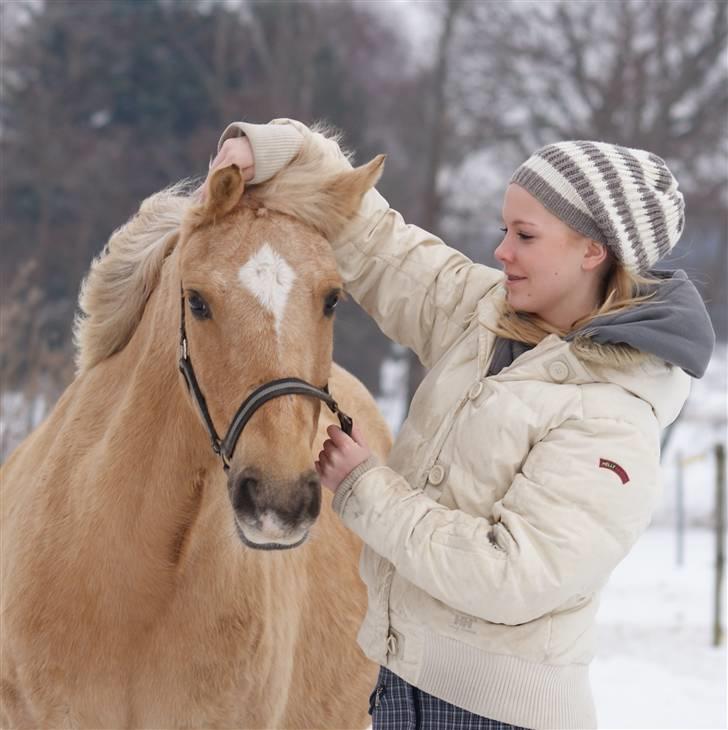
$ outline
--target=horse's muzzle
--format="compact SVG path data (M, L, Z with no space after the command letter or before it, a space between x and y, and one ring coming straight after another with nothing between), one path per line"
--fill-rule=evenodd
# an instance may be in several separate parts
M321 504L321 488L318 476L314 471L310 471L293 480L281 480L264 476L261 471L253 468L247 468L229 479L229 490L239 536L246 546L258 549L284 549L298 546L305 541L308 531L319 515Z

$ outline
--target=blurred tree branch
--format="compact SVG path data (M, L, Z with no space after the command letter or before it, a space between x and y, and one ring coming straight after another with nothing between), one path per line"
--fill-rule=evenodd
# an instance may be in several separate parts
M436 236L441 236L442 196L438 186L438 180L444 164L448 116L448 109L446 95L447 87L450 81L448 73L456 21L465 6L465 0L445 0L442 10L435 63L432 76L432 85L429 90L428 129L428 148L424 181L423 201L424 201L422 226ZM411 400L424 375L424 369L414 352L408 352L408 402Z
M724 0L615 0L487 3L467 0L449 48L451 56L446 96L452 122L448 132L451 151L444 163L451 171L449 188L441 191L440 205L448 222L446 237L472 251L486 224L494 230L497 209L510 172L541 145L564 139L594 139L651 150L666 159L686 196L688 229L674 259L696 274L722 337L728 328L724 270L716 271L711 262L727 246L725 225L728 193L728 5ZM468 204L458 180L468 180L469 161L478 154L491 168L480 173L485 183Z

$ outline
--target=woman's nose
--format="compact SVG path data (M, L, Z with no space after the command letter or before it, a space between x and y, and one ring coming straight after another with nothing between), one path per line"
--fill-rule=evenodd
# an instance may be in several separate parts
M494 256L499 262L504 263L512 259L512 252L506 241L505 237L502 242L498 245L494 252Z

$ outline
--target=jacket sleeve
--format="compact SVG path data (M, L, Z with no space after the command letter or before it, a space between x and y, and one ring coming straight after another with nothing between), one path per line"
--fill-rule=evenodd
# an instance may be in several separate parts
M491 622L513 625L528 622L550 612L571 600L596 593L648 524L657 495L658 453L648 445L634 425L621 421L598 418L567 421L534 446L503 499L495 504L492 520L445 507L414 489L403 478L385 466L375 466L362 474L347 494L337 495L337 507L342 520L379 554L391 561L402 576L450 607ZM626 483L617 471L600 465L605 459L625 471Z
M503 274L498 270L474 263L460 252L445 245L440 239L413 225L408 225L374 188L366 194L357 217L331 242L346 289L375 321L389 338L414 350L424 365L429 368L464 332L479 301L503 282ZM275 120L269 125L232 124L223 134L220 143L230 136L244 133L250 138L257 170L253 182L262 182L284 167L294 157L306 135L326 148L327 153L341 158L344 165L348 162L336 143L292 120ZM294 140L292 129L298 137L298 146L291 152Z
M227 139L243 136L248 137L252 148L255 165L255 175L249 184L257 184L265 182L286 166L300 150L304 139L301 131L295 125L275 122L287 120L278 120L270 124L255 124L243 122L234 122L225 129L218 142L218 150Z

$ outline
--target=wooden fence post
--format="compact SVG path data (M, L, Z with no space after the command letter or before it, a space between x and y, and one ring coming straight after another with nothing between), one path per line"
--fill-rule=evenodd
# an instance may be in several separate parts
M723 443L717 443L715 449L716 477L716 513L715 517L716 529L715 593L713 636L713 646L719 646L723 642L724 634L724 628L722 624L722 610L725 557L726 483L725 460L725 449Z
M682 566L684 561L684 462L682 452L678 451L677 455L676 496L676 562L678 566Z

